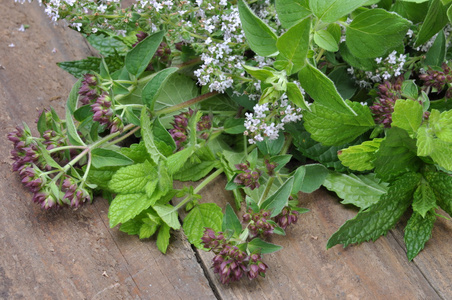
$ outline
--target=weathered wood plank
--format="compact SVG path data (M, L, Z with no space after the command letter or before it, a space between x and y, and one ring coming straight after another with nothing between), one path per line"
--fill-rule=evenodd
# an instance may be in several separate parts
M23 188L17 175L12 173L9 155L11 145L4 136L23 120L32 126L39 110L51 105L61 112L74 79L56 66L57 61L81 59L92 53L80 35L62 26L53 27L37 3L23 5L15 4L13 0L4 0L0 12L2 24L0 30L0 86L0 136L4 139L0 146L1 159L0 180L0 287L0 299L214 299L215 297L190 245L178 232L173 239L167 255L162 255L157 249L154 241L140 241L137 237L124 234L115 229L108 229L107 211L108 206L105 200L99 199L92 205L87 205L77 210L44 211L31 201L31 195ZM21 24L29 24L30 28L23 32L17 30ZM8 47L13 42L16 47Z
M326 241L346 220L356 215L356 210L344 208L335 197L322 189L311 194L301 194L301 206L310 209L309 213L300 216L298 224L289 229L285 237L274 237L271 241L284 247L281 251L264 257L270 267L266 278L250 282L246 279L223 287L218 280L218 276L209 269L209 273L218 288L218 292L222 299L437 299L441 298L416 265L407 261L404 250L391 234L372 243L367 243L343 249L340 245L326 251ZM201 193L205 202L215 201L223 207L227 202L234 204L231 196L221 191L225 183L224 179L219 179ZM447 299L452 297L452 291L448 288L451 277L447 275L441 283L443 291L442 298ZM200 251L200 255L206 266L210 269L212 254ZM431 267L425 266L433 273L448 267L437 264Z

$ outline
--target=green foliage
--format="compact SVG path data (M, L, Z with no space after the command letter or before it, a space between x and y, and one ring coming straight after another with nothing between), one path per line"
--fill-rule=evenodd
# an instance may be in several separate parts
M201 244L201 238L203 234L205 228L210 228L217 232L221 230L222 224L223 215L221 209L217 204L213 203L204 203L198 205L194 207L184 219L183 229L188 239L193 245L199 249L204 248Z
M320 20L324 22L329 23L336 21L342 17L352 12L356 9L368 2L367 0L309 0L309 6L311 10Z
M434 223L436 219L436 215L432 211L428 211L426 216L422 216L415 211L409 220L405 230L404 240L407 248L407 256L410 261L424 248L425 243L429 240L431 236Z
M433 0L429 2L429 7L426 15L425 16L424 21L421 26L415 43L415 47L423 44L426 42L443 28L448 22L447 9L449 5L443 5L440 0Z
M269 56L276 55L278 51L277 46L276 48L277 37L271 28L256 16L249 7L243 0L239 0L238 5L242 27L244 31L249 45L251 49L259 55L264 56Z
M249 242L247 246L248 247L248 251L252 253L257 252L262 254L266 254L273 253L282 249L283 247L281 246L266 242L259 238L255 238Z
M288 29L297 23L311 14L310 8L309 7L308 0L276 0L275 3L277 13L280 21L284 28Z
M366 141L359 145L352 146L341 150L338 156L344 166L348 167L353 170L360 171L366 171L374 169L374 162L376 158L376 152L379 150L381 142L384 140L380 138L377 138L370 141Z
M382 9L372 9L359 14L353 20L346 30L346 39L347 47L353 55L359 58L373 58L382 56L390 52L402 44L402 40L410 26L411 22L401 17L396 14L392 14Z
M126 54L125 59L125 66L128 72L133 75L137 77L146 69L158 47L162 41L165 31L159 31L149 36L139 43L130 51Z
M265 200L260 207L262 209L271 211L271 216L273 217L279 214L282 210L288 203L288 199L292 191L294 183L294 177L291 177L285 181L278 190Z
M361 209L365 209L378 202L381 196L387 193L388 189L388 184L377 178L374 173L363 175L347 174L330 171L322 184L329 190L335 192L342 200L343 198L342 204L353 204Z
M365 210L359 212L353 219L349 220L335 233L329 238L327 245L327 249L339 244L346 246L352 243L359 243L370 240L374 241L382 235L386 234L388 230L392 228L404 213L411 203L412 196L417 185L420 179L420 175L415 173L407 173L398 178L389 188L387 193L382 196L378 202L372 205Z

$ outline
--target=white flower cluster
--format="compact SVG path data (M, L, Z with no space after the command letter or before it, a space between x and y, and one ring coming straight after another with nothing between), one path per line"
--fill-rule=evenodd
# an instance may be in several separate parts
M406 54L399 54L398 56L396 51L392 51L386 58L381 57L375 58L377 64L377 68L374 72L370 71L366 71L362 72L356 70L352 67L349 67L347 70L349 74L353 76L358 85L363 88L369 88L373 85L371 84L389 80L394 77L400 76L404 70L404 66L406 62L407 56Z
M230 44L241 44L245 42L245 37L241 27L240 19L237 6L232 8L220 15L215 15L209 18L201 18L200 22L209 34L221 31L224 38L219 42L209 37L205 40L206 50L201 56L203 63L197 71L193 72L198 79L198 83L204 86L208 84L210 91L216 91L223 92L228 88L232 87L233 80L230 74L234 73L238 70L243 70L242 66L245 62L242 55L234 55ZM228 3L220 0L220 4ZM244 71L242 71L240 76L244 76Z
M245 113L246 118L244 123L246 130L243 134L249 137L248 142L252 144L263 141L266 137L270 140L278 139L280 130L284 130L284 124L292 122L296 122L302 119L301 109L292 106L284 93L280 100L272 104L266 103L261 105L257 104L253 107L254 113Z

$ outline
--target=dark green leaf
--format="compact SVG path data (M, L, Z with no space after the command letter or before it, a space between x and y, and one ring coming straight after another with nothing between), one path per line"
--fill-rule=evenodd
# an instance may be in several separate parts
M246 119L240 118L241 119L228 118L230 119L226 119L224 123L224 132L230 134L241 134L245 131L244 120Z
M328 76L333 82L338 92L344 100L345 99L351 99L352 97L355 93L358 87L357 86L354 81L350 76L347 71L347 67L338 67L328 74Z
M432 211L428 211L425 217L423 217L415 211L409 220L405 228L405 232L404 239L407 249L407 256L410 261L423 249L426 242L430 239L432 232L434 223L436 219L436 215Z
M447 214L452 217L452 177L449 175L442 172L436 171L438 172L425 172L424 175L433 191L436 197L437 203Z
M319 47L331 52L335 52L339 50L338 42L333 35L326 30L319 30L314 32L314 40L315 42Z
M445 60L447 47L446 46L446 38L443 30L441 30L438 34L433 44L426 54L426 58L425 59L424 64L428 66L441 66L444 61Z
M283 135L280 135L277 139L273 140L271 140L265 139L264 141L256 143L260 151L265 155L271 155L271 156L279 154L284 144L285 139Z
M90 44L96 49L97 49L102 56L107 56L114 55L118 53L120 54L124 54L130 49L123 42L111 36L107 36L103 34L92 34L86 37L86 38Z
M295 171L294 176L294 181L293 188L291 193L295 194L301 191L305 193L311 193L321 187L324 181L328 174L328 170L324 166L320 164L312 164L306 165L301 166Z
M171 67L162 70L156 73L152 79L146 84L142 91L142 98L143 104L147 105L150 110L154 110L154 105L157 98L163 87L170 77L170 75L177 71L179 69L175 67Z
M387 193L383 195L377 203L372 205L365 210L359 212L353 219L349 220L343 225L329 238L326 248L330 248L338 244L343 244L345 247L352 243L359 243L370 240L374 241L382 235L385 235L396 223L410 205L413 193L420 179L420 174L414 173L406 173L398 178L390 187Z
M309 6L312 12L322 21L326 23L331 23L336 21L342 17L349 14L366 3L368 0L309 0Z
M443 28L448 22L447 9L448 7L442 4L440 0L434 0L430 1L428 10L423 22L419 30L415 44L415 46L419 46L425 43Z
M61 62L57 63L58 66L72 75L77 78L81 78L84 74L94 72L92 71L98 72L99 70L100 58L96 57L86 57L88 58L82 60L72 61Z
M139 43L126 54L125 59L125 65L128 71L132 74L137 77L146 69L162 40L165 33L164 31L159 31L149 36L143 40Z
M414 200L412 205L413 211L417 213L423 217L421 218L425 218L428 211L437 207L436 202L436 198L434 192L426 180L422 180L416 190L414 194Z
M67 100L66 105L66 124L69 142L73 145L78 146L85 144L80 137L77 132L77 130L73 120L72 116L77 107L78 99L78 92L81 85L81 80L78 80L72 88Z

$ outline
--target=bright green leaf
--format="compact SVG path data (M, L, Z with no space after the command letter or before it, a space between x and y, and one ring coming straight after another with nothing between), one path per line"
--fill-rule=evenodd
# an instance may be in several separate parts
M148 197L143 193L133 193L129 194L120 194L116 196L109 207L108 216L111 229L118 224L123 223L131 219L150 206L150 202Z
M91 151L92 164L95 168L99 168L115 166L125 166L133 164L133 160L122 154L116 151L100 148L96 148Z
M358 8L364 5L368 0L310 0L309 5L312 12L322 21L326 23L331 23L336 21L342 17L349 14Z
M308 106L300 89L296 84L292 82L288 82L287 84L287 88L286 92L288 99L298 107L304 110L310 110L309 106Z
M169 204L161 205L163 204L154 204L152 208L156 211L160 218L170 227L176 230L180 229L181 226L178 217L177 209L173 206Z
M262 204L260 208L265 210L269 210L272 212L271 217L273 217L279 214L285 206L287 206L289 197L293 188L294 181L294 177L291 177L285 181L283 185L273 194L265 200Z
M167 250L169 244L170 236L170 228L168 225L164 224L163 223L160 227L157 237L156 243L158 248L161 252L165 254Z
M155 102L162 89L162 88L169 79L172 74L179 69L175 67L171 67L162 70L156 73L152 78L145 86L142 91L142 98L143 104L147 105L150 110L153 110Z
M137 77L146 69L151 60L159 46L162 41L165 31L159 31L147 37L139 43L126 54L125 59L125 66L130 73Z
M283 247L281 246L266 242L259 238L255 238L249 242L247 246L249 253L253 253L257 252L261 254L266 254L273 253L282 249Z
M422 106L419 102L411 100L407 100L397 99L394 107L394 111L392 115L392 121L391 126L400 128L405 130L412 136L416 133L418 129L422 122L423 116L423 110Z
M306 193L311 193L321 187L324 182L325 178L327 177L328 171L323 165L319 164L311 164L309 165L305 165L298 167L294 174L294 181L293 185L292 194L298 193L300 191Z
M238 237L242 231L242 226L240 221L230 204L228 203L226 206L225 212L223 217L222 226L222 230L223 232L227 232L228 230L232 231L232 233L237 235Z
M276 0L275 3L276 11L278 15L278 18L284 28L288 29L299 22L301 20L305 18L311 14L309 7L308 0Z
M203 249L203 245L201 243L201 238L203 235L205 228L210 228L216 232L218 232L221 230L223 215L221 209L217 204L213 203L204 203L198 205L194 207L184 219L183 226L184 231L188 238L189 242L199 249Z
M446 57L446 53L447 49L446 44L446 38L443 30L441 30L438 34L433 44L430 48L426 54L424 62L425 65L430 66L436 66L440 67L444 61Z
M372 173L364 175L347 174L330 171L323 184L327 189L334 192L342 199L343 199L342 204L353 204L361 209L365 209L370 206L378 202L381 196L387 192L388 188L388 184L376 178L375 174Z
M315 42L319 47L331 52L335 52L339 50L338 42L336 40L333 35L326 30L319 30L314 33L314 40Z
M156 168L148 162L140 164L136 164L126 167L119 169L113 176L109 183L109 188L116 193L137 193L144 192L144 189L147 183L156 179L158 179L158 174Z
M359 145L352 146L342 150L339 152L338 156L344 166L346 166L353 170L360 171L364 171L371 170L375 167L373 163L376 158L376 153L378 150L383 139L377 138L370 141L366 141Z

